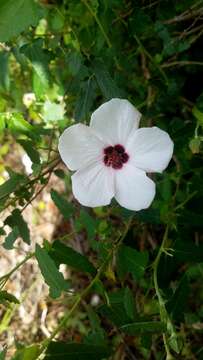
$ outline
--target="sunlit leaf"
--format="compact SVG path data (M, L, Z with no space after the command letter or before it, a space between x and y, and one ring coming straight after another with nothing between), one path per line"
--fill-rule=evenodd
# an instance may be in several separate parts
M58 208L62 214L64 218L68 220L73 213L74 211L72 204L70 203L62 196L56 191L52 189L51 192L51 197L55 204Z
M0 5L0 41L4 42L9 40L13 37L18 35L21 32L27 29L31 25L36 25L40 17L40 10L35 1L33 0L1 0Z
M95 268L90 261L86 257L75 251L75 250L68 246L58 241L55 241L52 246L50 253L50 255L53 259L55 261L60 264L65 264L74 268L80 271L86 272L94 275L96 273L96 269Z
M14 303L19 304L19 300L13 295L6 291L0 291L0 303L3 303L7 301L10 303Z
M59 272L54 262L46 250L42 248L37 244L36 247L35 255L39 265L42 274L50 290L50 295L51 297L56 298L60 296L62 292L62 291L66 291L69 289L69 285L67 281L64 278L61 272Z
M23 217L19 209L14 209L11 215L7 217L4 223L8 225L12 228L15 228L13 235L15 238L15 236L17 233L16 227L18 229L19 237L20 235L25 243L30 244L30 232L28 226ZM10 244L12 239L7 240L7 245Z

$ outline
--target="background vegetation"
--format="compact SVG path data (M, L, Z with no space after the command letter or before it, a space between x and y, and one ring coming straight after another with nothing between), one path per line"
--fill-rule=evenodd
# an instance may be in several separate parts
M203 359L202 333L203 329L203 294L202 279L203 271L202 214L203 188L202 184L203 170L200 163L203 119L203 21L203 1L186 0L182 1L116 0L0 0L0 198L1 224L0 333L2 348L0 359L81 359L139 359ZM89 122L90 114L103 102L113 97L127 98L143 113L142 126L156 125L169 132L175 144L173 159L164 174L156 176L157 192L155 200L149 209L136 213L124 210L114 203L109 207L93 209L82 208L72 197L70 174L60 161L57 148L60 133L75 121ZM26 317L19 315L31 286L34 290L31 299L31 310L38 303L34 317L25 332ZM45 319L51 314L51 319L45 332L37 321L46 306ZM50 216L49 221L53 228L52 237L43 230L44 214ZM32 276L34 271L40 271L44 279L39 291L38 279ZM19 272L24 276L23 285L15 292ZM33 231L40 221L43 218L40 231ZM45 282L49 288L49 295L43 291ZM48 205L43 194L51 197ZM32 161L32 169L28 169L28 160ZM4 263L8 259L8 269Z

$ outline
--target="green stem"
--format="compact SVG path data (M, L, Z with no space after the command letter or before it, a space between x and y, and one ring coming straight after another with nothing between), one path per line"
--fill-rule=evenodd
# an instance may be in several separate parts
M93 10L90 5L89 5L87 0L81 0L88 10L93 17L105 39L107 44L109 48L112 48L112 44L104 28L97 15ZM114 58L113 56L116 65L118 69L122 69L121 68L119 64L118 60L115 55Z
M183 208L186 203L194 197L197 193L197 191L192 192L194 193L189 194L187 198L181 203L175 207L175 211L177 211L179 209Z
M17 270L23 265L31 258L33 257L35 253L33 252L34 253L30 253L20 262L9 272L1 277L0 278L0 289L2 289L2 288L13 273Z
M77 296L75 301L72 306L71 309L66 312L65 312L64 316L61 321L53 332L48 339L45 339L42 343L40 351L38 357L43 353L50 343L61 330L62 329L63 329L67 322L70 318L81 302L88 294L92 288L95 283L99 280L113 256L115 251L118 249L125 237L127 233L128 232L132 222L132 217L131 217L128 222L125 230L123 233L113 245L111 250L106 258L98 270L96 275L92 280L88 286Z
M86 6L90 13L92 15L96 22L105 39L107 44L109 48L112 48L112 45L110 40L104 29L104 28L99 19L97 15L92 9L91 7L86 0L82 0L83 4Z
M167 225L165 231L162 242L157 255L153 264L153 277L154 285L159 304L161 321L166 324L170 323L170 328L173 329L173 326L169 317L166 309L164 300L160 291L158 283L158 268L162 253L164 252L166 244L166 242L168 238L169 225ZM173 359L173 357L170 352L169 346L167 340L166 334L164 332L163 336L163 340L167 356L167 360Z

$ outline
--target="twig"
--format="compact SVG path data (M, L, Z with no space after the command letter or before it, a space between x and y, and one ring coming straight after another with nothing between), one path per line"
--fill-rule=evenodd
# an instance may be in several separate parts
M196 16L196 15L203 14L203 9L202 7L196 10L193 10L191 6L191 9L179 15L174 17L174 18L163 21L163 24L167 24L167 25L176 23L177 22L181 22L187 20ZM199 2L202 3L202 1Z
M197 61L172 61L174 62L164 63L161 65L161 68L166 68L176 66L185 66L192 65L203 66L203 62Z

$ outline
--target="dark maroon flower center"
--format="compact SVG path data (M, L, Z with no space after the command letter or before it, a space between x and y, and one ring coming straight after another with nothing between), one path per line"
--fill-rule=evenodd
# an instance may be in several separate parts
M122 145L118 144L114 146L109 146L104 149L104 164L109 167L111 166L112 168L117 169L121 169L123 165L123 164L127 162L129 158L129 156L125 151L125 149Z

